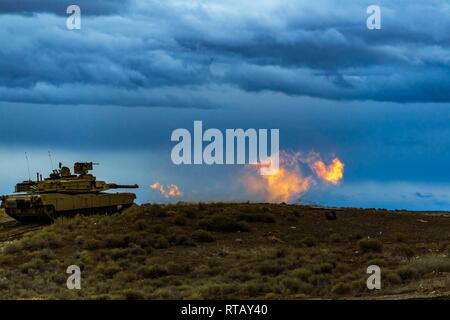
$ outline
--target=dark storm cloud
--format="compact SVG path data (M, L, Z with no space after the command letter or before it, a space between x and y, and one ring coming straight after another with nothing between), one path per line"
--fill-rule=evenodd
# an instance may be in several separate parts
M73 4L77 5L82 9L82 13L88 15L104 15L122 13L126 8L127 4L127 0L69 0L0 0L0 14L4 13L17 14L49 13L65 16L67 7Z
M3 13L25 12L44 13L31 16L13 15L0 15L0 39L9 45L0 47L0 97L1 101L61 104L110 104L128 106L157 106L209 108L223 105L222 101L215 100L208 88L220 86L251 92L269 91L298 96L308 96L337 100L367 100L401 102L450 102L450 79L448 72L450 65L450 7L434 0L425 3L408 1L382 1L382 30L371 31L366 28L366 9L369 4L362 1L348 1L344 5L334 1L216 1L130 1L126 3L117 1L77 2L82 8L82 30L71 31L65 30L65 17L45 14L59 12L60 2L2 2L0 8ZM90 8L91 16L84 17L84 7Z

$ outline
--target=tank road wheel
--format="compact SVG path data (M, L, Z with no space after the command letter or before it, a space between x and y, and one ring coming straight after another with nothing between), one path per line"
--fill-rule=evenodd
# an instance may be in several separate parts
M52 205L48 205L43 208L43 214L45 215L44 219L49 221L47 222L53 222L56 217L54 207Z
M131 207L133 205L131 204L122 204L124 205L119 205L117 206L117 210L118 212L122 212L127 209Z
M9 209L5 209L5 213L16 220L22 224L27 224L31 223L36 222L35 219L30 218L30 217L18 215L14 210Z

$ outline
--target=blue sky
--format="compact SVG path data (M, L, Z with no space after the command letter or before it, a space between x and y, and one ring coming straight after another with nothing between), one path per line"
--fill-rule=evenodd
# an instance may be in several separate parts
M450 127L450 5L445 1L265 1L27 1L1 0L0 5L0 106L1 193L10 192L17 179L27 179L24 151L28 152L33 170L49 171L48 153L51 149L55 159L68 163L83 160L102 162L96 173L103 178L125 183L137 182L142 186L138 193L139 202L166 200L146 186L155 181L178 184L184 193L183 200L262 200L247 192L238 179L244 168L237 166L174 166L170 159L170 133L177 128L192 128L193 120L202 120L205 127L228 128L280 128L281 149L305 152L319 152L327 160L335 154L345 163L345 178L339 186L316 185L301 197L303 201L328 205L443 210L450 210L449 132ZM65 9L70 3L81 6L82 30L67 30ZM379 4L382 11L382 30L368 30L366 9L369 4Z

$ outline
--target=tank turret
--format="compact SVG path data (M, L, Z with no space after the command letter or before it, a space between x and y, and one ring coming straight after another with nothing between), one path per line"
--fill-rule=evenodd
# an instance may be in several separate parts
M106 191L110 189L129 188L138 188L138 185L123 185L112 183L106 183L105 181L97 180L96 177L89 173L95 163L89 162L78 162L74 164L74 174L72 174L69 168L65 166L59 165L59 170L53 170L50 174L48 178L42 179L38 173L36 181L26 181L16 184L15 192L46 193L62 193L69 194L94 193Z
M51 221L55 216L66 214L86 213L110 213L115 212L125 207L131 206L136 196L132 193L108 193L104 191L112 189L139 188L136 184L128 185L109 183L101 180L97 180L96 177L89 173L97 163L89 162L76 162L74 165L74 175L68 167L59 164L59 169L52 170L48 177L43 179L41 174L37 174L36 181L27 180L15 185L15 192L20 194L14 195L2 196L2 207L5 209L6 213L20 221L35 220L30 218L50 218Z

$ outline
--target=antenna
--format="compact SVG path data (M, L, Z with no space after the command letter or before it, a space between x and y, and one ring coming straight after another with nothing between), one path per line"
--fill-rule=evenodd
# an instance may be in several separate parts
M27 163L28 175L30 182L31 180L30 169L28 155L27 157L27 152L25 152L26 161Z
M53 162L52 158L51 153L52 152L48 151L48 155L50 160L51 170L53 170L54 166L53 167Z

